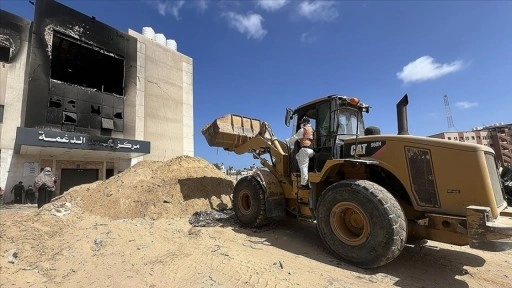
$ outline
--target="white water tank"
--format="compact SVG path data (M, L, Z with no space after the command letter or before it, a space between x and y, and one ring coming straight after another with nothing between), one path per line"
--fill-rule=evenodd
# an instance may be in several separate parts
M160 33L156 33L155 36L155 41L160 44L164 46L166 46L166 39L164 34Z
M167 39L166 42L166 46L171 49L177 51L177 42L173 39Z
M152 27L143 27L142 30L142 34L148 38L152 40L155 40L155 32Z

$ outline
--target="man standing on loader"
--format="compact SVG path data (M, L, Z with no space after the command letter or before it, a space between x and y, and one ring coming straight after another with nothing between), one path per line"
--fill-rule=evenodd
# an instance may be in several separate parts
M293 148L296 141L299 139L300 149L296 156L300 170L301 178L301 182L300 189L310 189L308 175L309 158L313 156L314 152L312 149L314 131L310 124L310 120L308 117L304 117L300 122L302 127L298 130L296 134L290 138L286 139L286 143L287 143L289 147Z

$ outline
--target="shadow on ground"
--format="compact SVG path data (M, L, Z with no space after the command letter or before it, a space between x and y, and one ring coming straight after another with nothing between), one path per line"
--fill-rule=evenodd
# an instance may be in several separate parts
M485 260L479 256L464 252L436 247L434 242L421 246L413 246L407 245L396 259L384 266L374 269L362 269L343 262L331 254L324 245L317 231L315 223L297 220L291 217L284 218L278 222L256 229L250 229L242 228L234 218L230 210L227 217L217 219L221 227L231 227L235 232L244 234L248 236L263 239L254 244L259 244L264 241L275 247L331 266L365 275L369 277L385 274L396 280L393 284L398 287L446 287L457 288L470 286L465 282L455 277L467 275L468 271L463 267L480 267L485 264ZM380 277L375 277L376 281Z

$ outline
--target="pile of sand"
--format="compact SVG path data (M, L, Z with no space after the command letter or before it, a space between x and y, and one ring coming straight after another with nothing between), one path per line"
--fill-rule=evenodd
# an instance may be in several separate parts
M154 219L176 217L188 217L198 210L214 210L231 208L231 199L234 183L229 177L222 173L211 164L201 158L186 156L181 156L164 162L160 161L143 161L105 181L98 181L94 183L78 186L71 189L54 202L69 202L92 214L115 219L149 218Z

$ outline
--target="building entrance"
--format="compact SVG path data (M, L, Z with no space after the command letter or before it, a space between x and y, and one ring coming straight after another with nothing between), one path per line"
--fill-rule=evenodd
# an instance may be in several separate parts
M60 188L61 194L73 187L76 186L89 183L92 183L98 180L99 169L62 169L61 171Z

